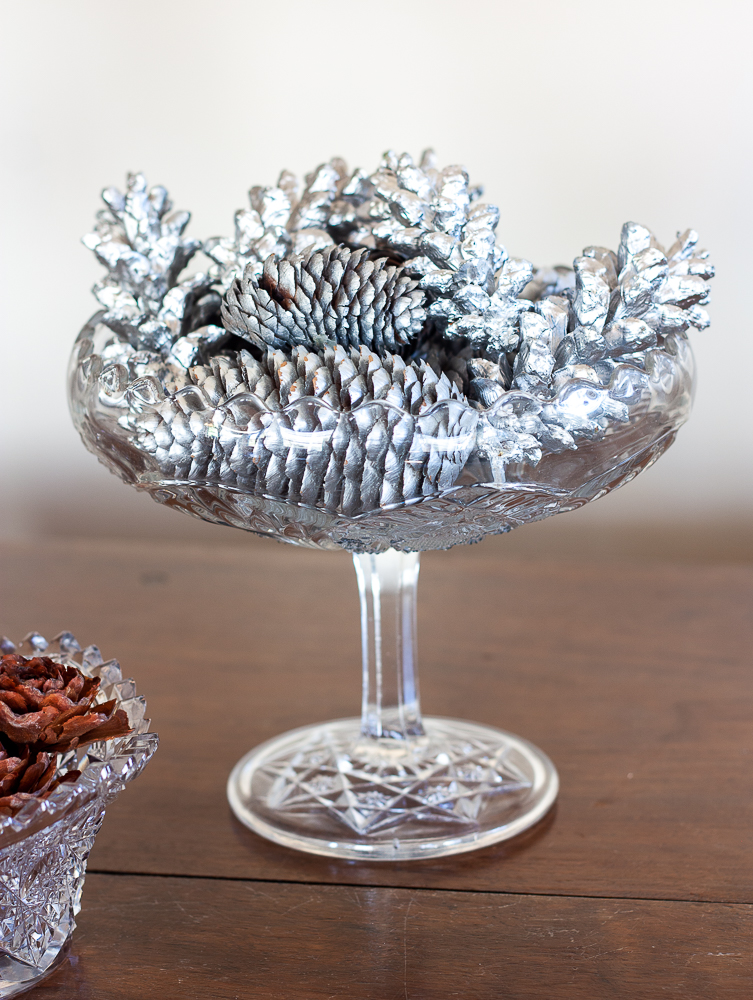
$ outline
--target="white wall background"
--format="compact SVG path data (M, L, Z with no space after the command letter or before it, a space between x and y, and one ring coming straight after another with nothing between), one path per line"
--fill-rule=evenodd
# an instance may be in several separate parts
M598 1L381 0L321 3L314 0L118 0L5 0L0 9L1 134L0 217L0 533L33 532L40 509L64 497L87 516L124 490L86 453L69 424L63 378L72 340L96 304L88 291L101 270L79 239L90 228L102 186L122 183L127 169L139 169L169 188L176 207L193 210L190 234L203 237L231 232L233 211L245 203L248 186L275 181L281 166L303 173L336 153L371 170L386 147L414 152L434 144L442 163L463 162L503 211L497 233L511 252L539 263L570 262L588 243L616 246L623 220L647 223L667 244L686 225L698 229L719 270L713 286L712 330L693 336L700 369L695 413L668 456L627 490L601 502L600 519L738 518L751 507L752 251L753 110L752 7L740 0L629 0L623 4Z

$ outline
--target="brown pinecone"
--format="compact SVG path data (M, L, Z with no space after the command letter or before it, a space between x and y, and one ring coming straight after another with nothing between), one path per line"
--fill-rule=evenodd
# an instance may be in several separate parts
M0 658L0 742L9 753L25 745L32 752L61 753L95 741L125 735L131 730L125 710L115 708L115 700L94 705L100 682L98 678L86 677L74 667L60 664L48 657L26 658L17 654L8 654Z
M20 755L13 755L0 746L0 815L13 815L20 810L27 801L34 798L47 798L59 784L75 782L80 776L81 771L71 770L56 778L57 761L54 754L41 751L33 752L25 745L20 751Z
M372 260L367 249L352 251L341 244L320 250L310 250L281 259L271 256L266 260L262 274L257 277L250 268L231 285L222 307L223 322L227 330L262 348L321 347L326 341L334 341L346 347L364 345L382 355L395 350L419 334L426 320L425 294L402 268L389 263L387 258Z

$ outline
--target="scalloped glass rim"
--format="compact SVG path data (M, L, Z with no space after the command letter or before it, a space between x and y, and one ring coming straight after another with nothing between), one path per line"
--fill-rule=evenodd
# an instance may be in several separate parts
M587 380L570 378L549 398L541 399L523 390L509 390L485 410L477 410L468 403L455 399L440 400L418 414L413 414L385 400L365 400L349 411L337 410L324 400L314 396L300 397L280 409L269 408L264 401L253 393L239 392L218 406L213 406L199 386L186 386L172 394L175 398L196 397L201 403L194 409L208 409L234 417L233 406L246 405L251 409L250 419L257 414L268 414L273 417L297 413L302 405L312 405L339 417L343 413L353 415L373 409L394 413L402 417L408 416L419 423L447 411L466 414L474 427L478 421L487 420L493 427L500 416L510 409L534 408L538 410L543 404L556 405L572 389L604 391L617 400L624 395L620 382L638 377L663 396L676 395L677 389L666 384L674 369L692 384L693 369L692 350L685 334L671 333L665 337L663 346L645 350L645 371L626 362L617 364L607 385L598 385ZM100 322L101 311L87 322L76 341L71 359L70 378L74 379L78 365L86 359L102 358L96 352L85 355L84 349L88 338L82 335L93 327L103 327L113 340L119 340L125 347L129 341ZM311 447L316 444L315 435L286 430L290 445L296 447ZM95 371L90 369L86 376L91 382L115 362L108 362ZM432 447L441 447L444 439L432 437ZM314 432L324 437L332 431ZM150 380L148 376L133 382ZM640 405L638 400L627 405ZM144 400L144 408L151 404ZM72 416L78 423L75 411Z
M31 654L48 656L57 662L78 667L86 676L101 676L104 667L107 679L102 685L94 703L102 703L115 696L117 707L125 707L134 732L113 740L94 742L77 751L70 751L62 756L60 771L76 767L83 771L77 782L60 784L46 799L29 799L14 816L0 816L0 850L40 831L65 818L101 794L106 794L113 782L129 782L143 769L156 751L159 741L158 733L149 733L150 719L134 717L129 704L137 701L140 706L138 716L146 707L145 699L136 695L133 679L118 677L119 667L115 660L88 663L84 654L71 655L39 649ZM117 687L130 689L128 698L120 698Z
M580 389L586 392L604 390L615 399L621 397L620 384L626 377L644 376L649 385L654 384L666 392L667 368L655 362L660 358L676 358L680 352L680 343L689 346L688 340L671 333L666 339L664 348L653 348L646 351L646 371L626 362L616 365L607 385L598 385L585 379L571 378L549 399L541 399L523 390L508 390L486 409L480 410L461 400L451 398L438 401L415 415L384 399L364 400L348 411L335 409L325 400L315 396L300 397L278 409L269 408L265 402L253 393L239 392L215 407L206 399L206 405L195 408L210 409L233 416L233 405L247 405L251 408L250 419L258 413L278 417L282 414L295 414L304 404L313 405L338 417L344 413L352 415L372 409L395 413L401 417L409 416L417 423L447 411L467 414L475 429L476 422L484 419L494 426L496 422L507 410L540 409L542 405L557 403L568 390ZM323 439L333 431L309 432L283 431L291 447L313 447L317 442L317 434ZM187 386L174 393L174 398L186 398L194 394L205 397L200 386ZM443 440L456 444L455 439L432 438L432 447L441 447ZM470 438L470 432L466 431L464 436Z
M36 833L65 818L110 788L114 781L128 781L137 776L156 751L159 740L157 733L145 733L111 741L113 745L107 760L94 760L98 748L103 747L104 743L91 744L87 748L89 760L81 776L76 782L59 785L46 799L29 800L15 816L0 818L0 850Z

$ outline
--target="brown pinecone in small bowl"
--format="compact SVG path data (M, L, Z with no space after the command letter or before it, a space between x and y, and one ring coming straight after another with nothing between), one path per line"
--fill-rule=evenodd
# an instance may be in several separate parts
M16 653L0 656L0 815L14 815L31 798L46 798L59 784L77 780L81 773L75 769L57 776L57 754L97 741L127 735L131 729L125 710L115 708L115 700L97 704L95 700L100 686L100 679L87 677L75 667L58 663L46 656L27 658Z

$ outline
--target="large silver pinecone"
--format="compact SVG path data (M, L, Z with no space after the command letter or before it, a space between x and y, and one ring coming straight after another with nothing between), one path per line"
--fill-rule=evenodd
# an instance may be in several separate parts
M454 381L443 373L439 374L425 361L407 363L398 355L389 354L382 359L364 347L347 349L333 344L320 353L296 346L289 356L280 351L269 351L259 362L247 351L210 358L209 364L192 366L183 383L199 386L213 406L219 406L240 393L251 393L261 400L268 409L277 410L303 397L317 397L337 410L349 411L366 401L381 400L415 415L422 413L437 402L447 398L465 401L458 379Z
M222 306L223 323L228 331L248 340L260 348L289 348L299 345L316 349L333 340L344 347L364 345L381 356L416 338L426 321L425 296L414 279L384 258L374 260L367 249L352 251L341 244L319 250L310 250L281 259L269 256L259 277L248 267L242 278L235 279Z
M231 356L218 356L185 372L180 387L151 409L129 412L126 419L138 446L154 456L163 475L169 478L218 482L261 495L311 504L351 515L433 494L452 486L467 460L472 442L475 417L455 383L443 374L438 376L426 362L406 364L397 354L381 359L364 347L345 349L338 344L319 355L299 346L288 356L271 350L259 362L246 350ZM250 397L265 403L262 410ZM254 444L249 452L249 431Z

